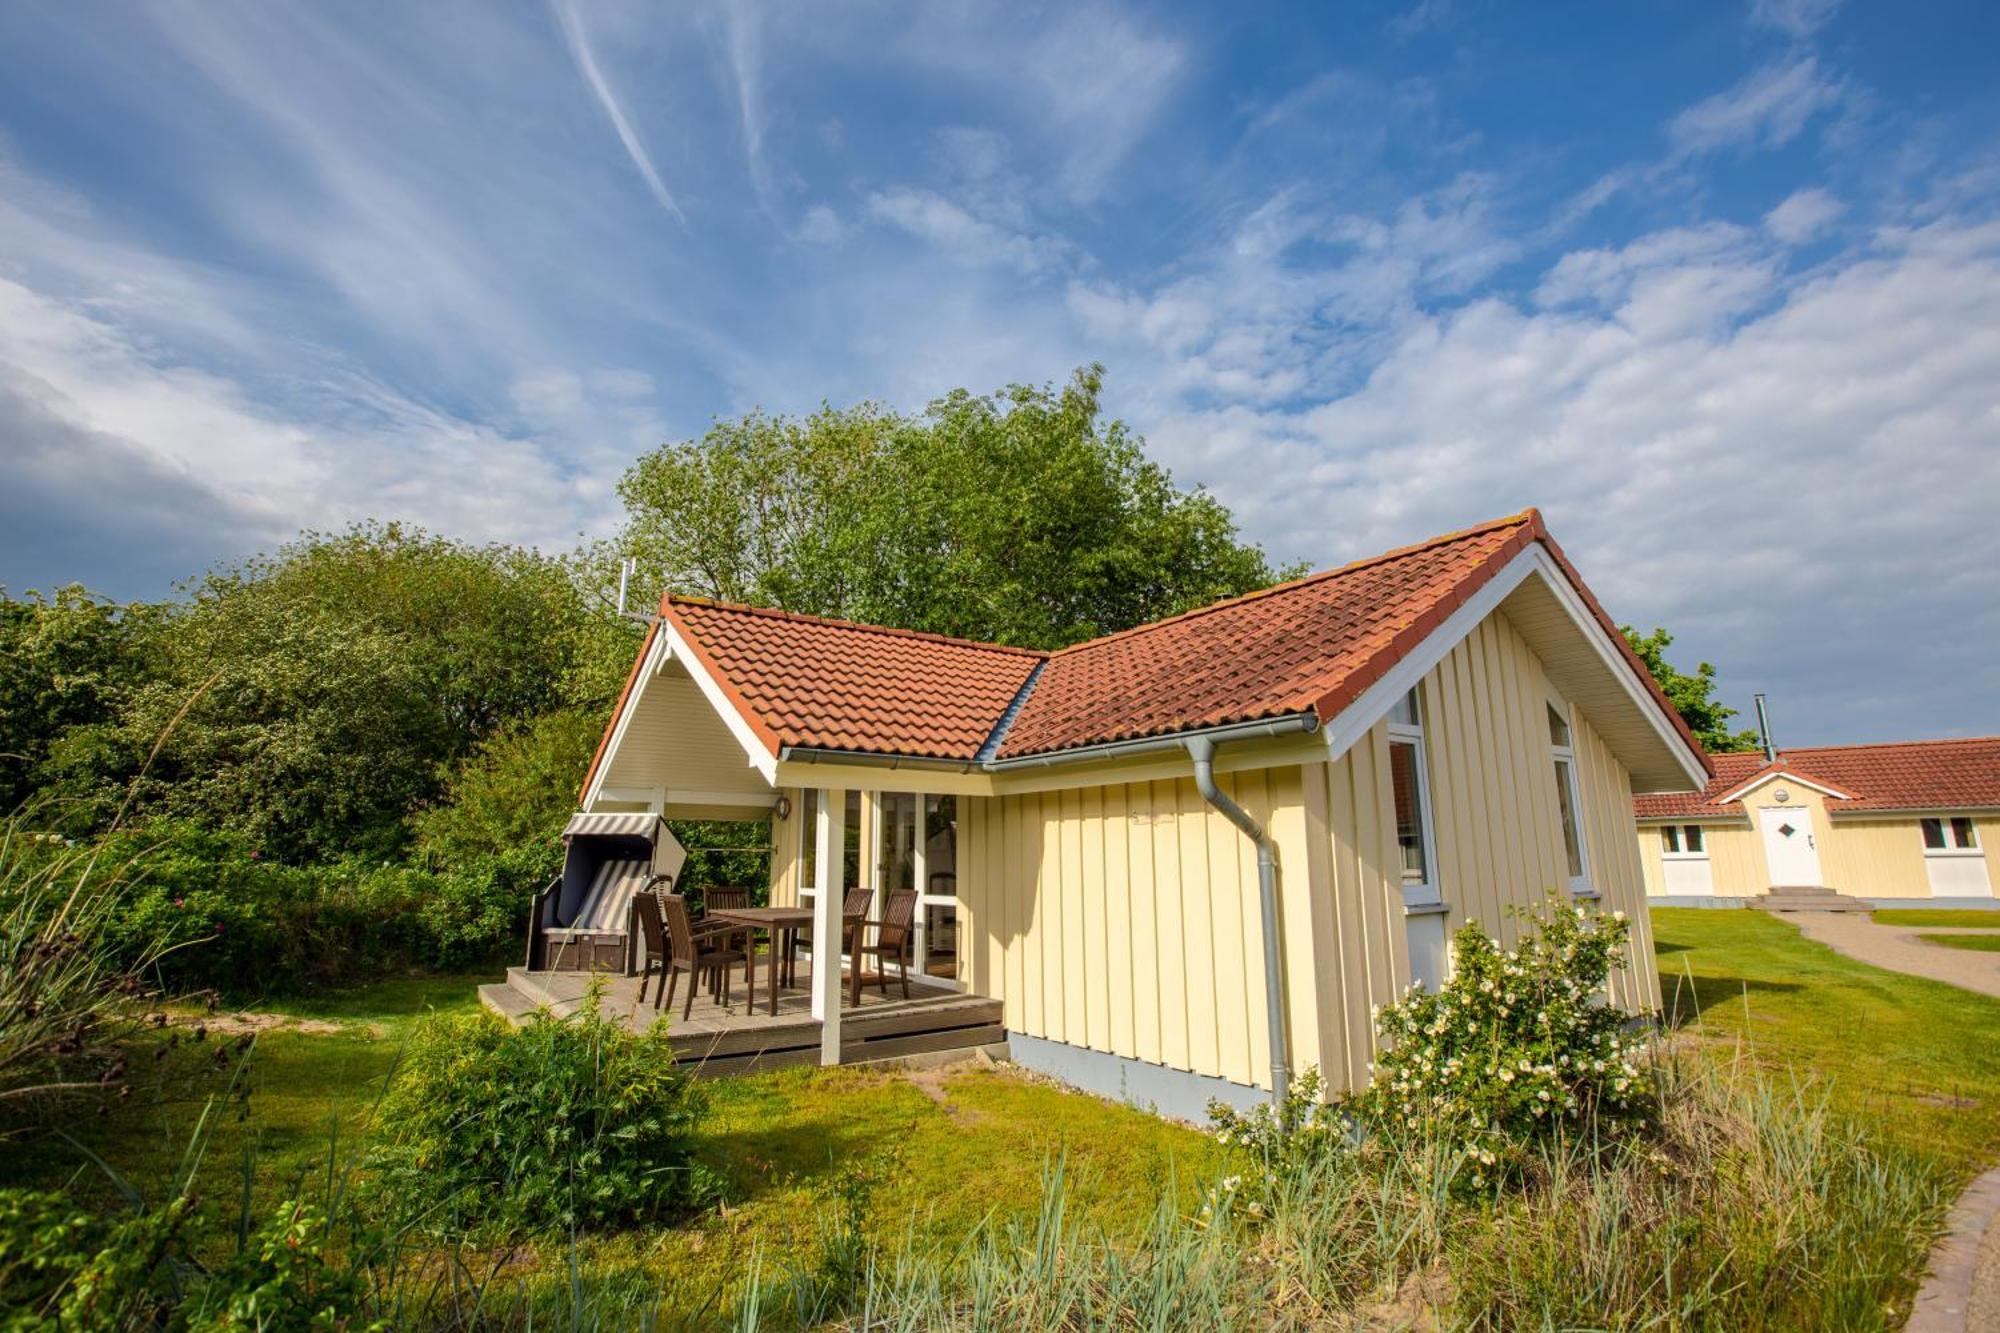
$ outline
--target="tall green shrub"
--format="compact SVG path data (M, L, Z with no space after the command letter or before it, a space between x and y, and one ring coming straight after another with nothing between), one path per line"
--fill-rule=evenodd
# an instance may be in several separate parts
M583 1009L565 1020L537 1013L522 1030L488 1014L430 1019L413 1038L381 1108L375 1184L393 1212L444 1230L591 1229L682 1215L712 1198L716 1182L693 1156L694 1135L706 1108L706 1094L673 1061L663 1022L640 1034L602 1012L602 986L593 989Z
M1654 1106L1653 1077L1640 1037L1630 1031L1631 1016L1603 1001L1610 971L1624 966L1630 926L1623 912L1599 915L1551 897L1513 950L1504 950L1475 922L1456 933L1452 977L1435 992L1413 990L1376 1013L1377 1030L1390 1046L1376 1062L1374 1081L1346 1104L1373 1131L1392 1137L1420 1130L1466 1146L1470 1182L1478 1186L1522 1161L1524 1148L1540 1139L1583 1130L1613 1137L1642 1122Z

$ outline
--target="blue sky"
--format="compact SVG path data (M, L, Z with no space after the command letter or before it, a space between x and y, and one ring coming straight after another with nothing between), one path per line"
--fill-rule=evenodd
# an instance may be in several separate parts
M1536 503L1614 615L1678 633L1677 653L1716 660L1731 703L1768 690L1783 741L1806 743L2000 731L2000 20L1990 5L1805 1L1516 5L1433 0L1387 6L552 4L4 6L0 24L0 582L15 590L77 579L120 596L155 596L206 565L365 516L404 518L458 536L560 545L616 527L615 480L639 451L753 407L790 412L871 397L913 409L945 389L1053 379L1102 360L1111 402L1183 481L1209 485L1276 559L1325 565Z

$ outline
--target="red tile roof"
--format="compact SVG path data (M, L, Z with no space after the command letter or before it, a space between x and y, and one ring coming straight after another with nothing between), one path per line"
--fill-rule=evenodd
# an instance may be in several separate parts
M2000 736L1965 739L1780 749L1777 765L1767 765L1761 752L1713 755L1716 776L1701 793L1670 793L1635 797L1634 806L1638 818L1741 816L1740 804L1717 805L1717 799L1746 784L1768 768L1847 794L1845 798L1829 798L1828 807L1834 813L1893 810L1959 810L2000 808Z
M1053 656L998 753L1003 758L1229 723L1311 712L1326 720L1380 676L1535 537L1538 518L1531 511L1061 650Z
M1388 671L1522 550L1542 542L1625 657L1627 665L1697 755L1701 749L1549 534L1538 510L1521 513L1054 653L999 752L1000 758L1308 712L1327 722Z
M1309 712L1330 720L1412 650L1517 554L1539 541L1562 568L1663 712L1699 754L1683 724L1531 510L1049 654L686 597L668 596L661 612L772 753L788 746L971 761L999 734L999 758L1057 752L1100 743Z
M662 605L662 617L677 630L772 751L789 746L965 760L974 758L1044 655L1026 650L672 595Z

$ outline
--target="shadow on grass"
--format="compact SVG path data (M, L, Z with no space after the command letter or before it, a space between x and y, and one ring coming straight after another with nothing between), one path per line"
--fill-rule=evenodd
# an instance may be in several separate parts
M1804 984L1750 979L1737 977L1690 976L1662 976L1665 1005L1664 1019L1669 1027L1681 1027L1698 1020L1703 1013L1731 1003L1741 1003L1745 995L1796 993L1805 989Z

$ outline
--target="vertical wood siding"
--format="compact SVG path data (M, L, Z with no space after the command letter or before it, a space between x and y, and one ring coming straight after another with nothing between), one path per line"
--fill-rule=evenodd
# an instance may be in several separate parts
M1254 847L1205 804L1189 778L961 799L960 895L972 991L1000 999L1013 1031L1184 1070L1268 1087L1270 1067ZM1223 787L1269 829L1279 844L1288 1018L1294 1066L1318 1066L1333 1092L1366 1082L1374 1052L1373 1007L1396 999L1411 977L1385 724L1378 726L1338 759L1222 776ZM1421 685L1438 870L1452 930L1471 918L1508 944L1521 930L1507 909L1533 906L1568 884L1545 711L1550 695L1539 660L1500 611L1458 644ZM1613 1000L1636 1009L1657 1009L1659 993L1628 774L1581 710L1572 710L1581 830L1601 908L1623 910L1635 923L1629 969L1614 980Z
M1204 803L1190 778L961 800L961 918L970 951L970 989L1003 1000L1006 1026L1017 1032L1249 1084L1268 1085L1270 1067L1255 851L1248 839ZM1281 840L1281 860L1302 905L1308 902L1300 769L1293 766L1222 777L1221 785ZM1291 968L1311 985L1311 961L1288 947ZM1316 1023L1295 1004L1290 1011L1316 1039Z

